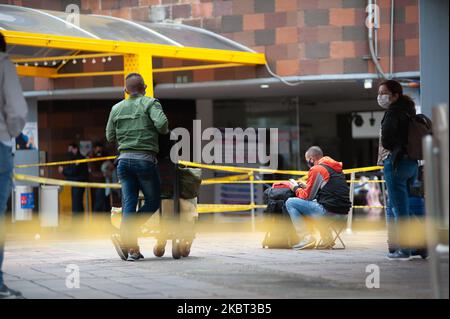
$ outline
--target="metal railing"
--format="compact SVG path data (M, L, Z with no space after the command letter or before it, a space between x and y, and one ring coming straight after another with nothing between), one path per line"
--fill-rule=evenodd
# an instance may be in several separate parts
M430 260L432 287L435 298L448 298L448 289L447 292L444 285L449 285L445 281L442 263L443 254L448 256L449 250L448 236L449 216L449 179L448 175L449 171L449 147L448 136L449 132L448 127L448 105L438 105L432 109L433 131L433 136L426 136L423 140L423 149L425 165L424 167L425 179L425 190L427 237Z

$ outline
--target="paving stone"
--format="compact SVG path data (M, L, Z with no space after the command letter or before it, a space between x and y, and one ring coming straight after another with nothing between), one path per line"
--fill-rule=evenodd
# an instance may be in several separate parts
M154 257L152 253L154 238L146 238L139 241L146 259L136 262L125 262L119 259L108 238L95 239L51 240L37 242L10 239L6 248L4 268L6 282L13 288L20 290L28 298L109 298L131 298L135 299L150 298L215 298L219 299L244 298L424 298L432 298L428 261L420 260L399 263L386 260L386 232L356 232L352 235L344 235L347 250L313 250L297 251L286 249L261 249L261 243L264 233L199 233L191 251L191 257L175 260L170 256L171 246L167 245L167 254L162 258ZM366 267L371 264L377 265L380 270L380 289L369 289L364 285L367 276ZM80 270L80 288L68 289L64 283L68 274L66 268L68 264L76 264Z

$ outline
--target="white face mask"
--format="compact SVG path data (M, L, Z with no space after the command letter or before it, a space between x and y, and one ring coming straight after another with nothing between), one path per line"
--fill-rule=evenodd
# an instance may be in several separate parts
M384 95L378 95L377 99L378 105L383 108L387 110L391 103L390 100L390 95L386 94L382 94Z

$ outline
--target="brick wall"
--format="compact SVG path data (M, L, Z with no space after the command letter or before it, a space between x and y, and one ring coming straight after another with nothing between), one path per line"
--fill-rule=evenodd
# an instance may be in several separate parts
M136 21L148 21L152 22L173 21L200 27L216 32L245 45L259 52L265 53L272 69L282 76L375 72L373 63L364 58L369 55L365 22L366 0L116 0L44 1L22 0L0 0L0 2L48 9L63 10L67 3L77 3L81 5L82 12L115 16ZM419 70L418 0L397 0L395 8L395 21L394 46L395 50L394 71L398 72ZM193 81L204 81L249 78L268 75L264 68L244 68L183 72ZM381 11L381 28L379 34L379 48L380 62L384 70L388 72L389 62L390 0L378 0ZM177 74L159 74L154 77L158 83L173 82ZM94 83L117 83L122 80L117 78L108 80L94 80ZM68 80L61 83L80 85L85 82ZM174 62L164 61L161 66L172 66ZM86 84L90 84L89 80L85 80Z

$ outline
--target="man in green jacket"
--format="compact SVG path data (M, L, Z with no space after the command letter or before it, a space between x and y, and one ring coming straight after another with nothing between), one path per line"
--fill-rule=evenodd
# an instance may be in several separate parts
M119 255L123 260L133 261L143 258L138 245L137 236L140 223L144 220L143 216L147 217L160 208L160 180L156 157L159 151L158 138L159 134L168 134L168 121L158 100L145 96L146 86L141 75L136 73L131 73L126 78L126 87L125 91L130 97L114 105L110 113L106 129L106 137L109 142L117 142L120 155L117 169L117 173L122 189L122 217L120 237L116 235L111 238ZM136 212L139 190L143 192L145 204Z

